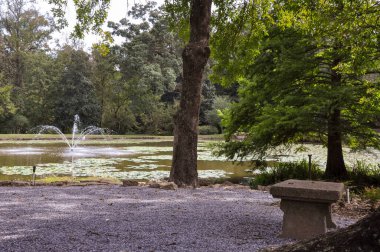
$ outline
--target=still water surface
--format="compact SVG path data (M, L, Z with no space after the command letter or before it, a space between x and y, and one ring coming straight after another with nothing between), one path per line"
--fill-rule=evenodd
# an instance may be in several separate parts
M32 173L32 165L38 166L36 174L38 178L57 176L90 177L108 177L120 179L133 179L140 180L161 179L169 176L172 154L172 143L171 138L121 139L112 138L99 140L89 138L82 142L79 147L72 151L60 140L38 140L34 139L24 140L0 140L0 180L30 180ZM198 147L198 167L199 177L224 179L237 182L247 177L252 176L252 172L246 171L253 166L248 161L240 164L227 161L222 157L214 157L209 146L210 141L200 140ZM267 160L276 162L281 161L294 161L307 160L310 153L314 163L318 164L322 170L326 164L326 149L323 145L309 144L304 145L295 145L289 149L281 149L274 150ZM344 151L344 159L349 168L360 162L380 166L380 152L376 150L368 150L360 152L354 152L345 146Z
M65 176L84 177L92 176L101 177L109 177L121 179L136 179L140 180L165 178L169 176L172 154L172 141L157 139L126 139L118 140L113 139L109 140L86 140L76 149L72 151L62 142L55 140L34 140L12 141L0 141L0 180L30 180L32 173L32 166L36 165L37 169L36 173L37 177ZM199 177L204 178L219 178L238 181L252 174L246 171L250 166L249 162L238 164L226 161L224 158L220 158L213 156L208 146L209 142L204 141L200 141L198 149L198 165Z

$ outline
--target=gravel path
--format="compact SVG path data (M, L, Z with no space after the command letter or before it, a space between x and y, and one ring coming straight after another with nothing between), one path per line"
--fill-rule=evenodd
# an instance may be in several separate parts
M85 187L0 187L0 251L21 251L25 252L42 251L256 251L261 248L286 243L290 241L278 237L281 229L282 213L274 199L266 192L250 190L218 188L182 189L170 191L141 187L95 186ZM335 217L339 226L343 227L354 221Z

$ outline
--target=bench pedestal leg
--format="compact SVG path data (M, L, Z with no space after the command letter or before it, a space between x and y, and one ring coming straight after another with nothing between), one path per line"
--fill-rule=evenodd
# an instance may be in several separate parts
M328 208L328 212L326 216L326 220L327 228L337 228L336 224L332 221L332 217L331 204L329 204Z
M335 224L332 222L330 204L328 203L309 202L303 201L298 201L282 199L280 206L281 210L284 212L282 233L281 237L300 239L306 239L314 237L318 235L326 233L328 227L335 227Z

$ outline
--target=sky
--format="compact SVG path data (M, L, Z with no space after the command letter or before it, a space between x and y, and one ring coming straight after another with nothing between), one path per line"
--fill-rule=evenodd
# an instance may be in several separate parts
M126 18L128 10L136 3L144 4L148 0L111 0L111 3L107 20L104 25L103 29L107 30L107 22L110 21L119 22L122 18ZM69 41L69 36L72 31L76 21L75 8L72 0L68 0L68 3L66 11L66 18L69 24L69 26L65 29L54 33L53 36L54 39L59 41L60 44L63 44ZM100 41L99 37L95 35L91 34L87 34L82 42L85 49L89 50L91 48L92 44ZM47 3L47 0L36 0L37 6L41 13L50 13L51 6ZM155 0L159 6L164 3L164 0ZM122 39L118 38L115 38L115 43L120 43ZM52 16L51 14L48 15Z

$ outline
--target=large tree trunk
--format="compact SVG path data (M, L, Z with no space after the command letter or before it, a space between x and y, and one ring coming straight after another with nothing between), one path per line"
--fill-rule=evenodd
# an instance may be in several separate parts
M329 117L328 122L328 143L327 147L328 151L327 156L327 163L326 167L325 176L329 178L343 178L347 176L347 171L344 162L342 146L342 139L340 115L340 110L335 108Z
M325 175L328 178L339 179L347 177L347 171L344 162L342 146L342 135L341 114L341 110L336 106L339 105L334 103L328 116L328 143L327 147L328 151L327 156L327 161ZM341 74L337 72L334 68L340 63L340 59L334 59L331 69L331 79L332 89L338 89L341 85Z
M181 96L180 106L174 118L175 125L174 132L174 144L172 166L169 179L179 186L198 186L197 161L198 125L199 119L199 114L201 98L201 87L204 68L207 63L210 54L209 41L210 20L211 12L211 6L212 0L191 0L190 33L190 40L182 53L183 63L183 82Z

